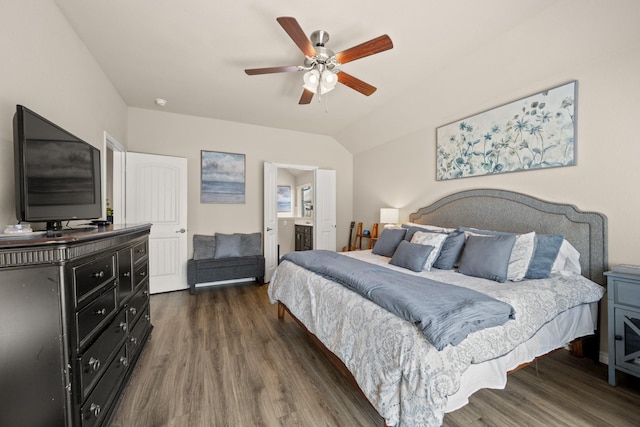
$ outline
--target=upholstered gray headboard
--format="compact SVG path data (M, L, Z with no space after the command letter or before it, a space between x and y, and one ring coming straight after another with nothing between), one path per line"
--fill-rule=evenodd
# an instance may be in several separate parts
M533 231L546 234L562 234L581 254L580 261L583 275L600 284L604 284L604 272L608 268L607 249L607 219L604 214L592 212L583 212L573 205L548 202L524 194L501 190L489 189L473 189L449 195L426 207L421 208L410 216L411 222L449 227L465 226L500 231L521 233Z

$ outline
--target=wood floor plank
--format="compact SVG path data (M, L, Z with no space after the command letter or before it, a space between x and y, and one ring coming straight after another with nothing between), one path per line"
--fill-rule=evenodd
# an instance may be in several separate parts
M360 393L341 376L295 322L286 316L284 321L277 319L275 306L269 303L265 286L243 284L220 286L192 295L187 291L151 295L151 312L154 329L152 338L145 349L112 423L113 427L139 427L284 426L289 427L382 426L382 420ZM640 380L621 375L618 388L609 386L606 380L606 367L584 359L577 359L562 350L538 362L538 371L534 365L510 375L506 390L481 390L472 396L468 405L445 416L444 427L475 426L639 426L640 408Z

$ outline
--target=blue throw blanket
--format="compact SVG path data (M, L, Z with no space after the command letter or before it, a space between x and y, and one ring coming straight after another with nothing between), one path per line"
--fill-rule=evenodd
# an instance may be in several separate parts
M400 317L415 324L439 351L449 344L457 346L469 333L486 328L501 325L515 317L515 312L510 305L474 290L400 272L326 250L315 250L288 253L282 258L339 283L367 298Z

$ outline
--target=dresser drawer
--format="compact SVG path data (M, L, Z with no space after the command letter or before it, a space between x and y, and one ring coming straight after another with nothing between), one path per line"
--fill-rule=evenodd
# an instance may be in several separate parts
M145 241L138 244L134 246L133 250L133 254L134 264L138 263L140 260L147 256L148 252L148 242L146 239Z
M113 400L118 387L123 378L129 364L126 357L126 346L123 345L107 368L104 374L81 408L81 416L82 426L88 427L101 424L104 417L108 410L112 400Z
M609 296L614 298L614 303L618 305L623 305L635 307L640 307L640 284L636 281L626 280L623 278L617 277L612 279L613 289L609 288Z
M147 305L149 298L148 282L145 282L142 286L134 295L130 300L128 305L126 309L127 313L127 324L132 325L140 315L145 305Z
M76 314L77 336L78 348L83 347L99 329L102 326L108 321L117 310L117 303L116 298L117 290L114 286L91 302Z
M145 280L148 276L148 262L145 261L145 262L136 268L134 275L134 288L137 287Z
M81 265L73 267L73 280L77 305L91 294L99 290L101 286L109 281L114 279L115 269L115 258L114 254L110 254L101 257Z
M126 314L123 310L111 323L97 339L84 353L78 360L78 367L80 387L81 392L80 399L81 403L93 388L97 381L106 369L109 361L114 351L119 348L127 335L128 329L126 321Z
M143 346L143 340L146 332L151 325L149 306L147 305L142 311L140 317L132 328L127 341L127 359L132 361Z
M118 269L117 267L118 275L118 291L119 305L122 306L131 295L134 287L133 282L133 255L132 257L133 251L131 246L118 251L117 253Z

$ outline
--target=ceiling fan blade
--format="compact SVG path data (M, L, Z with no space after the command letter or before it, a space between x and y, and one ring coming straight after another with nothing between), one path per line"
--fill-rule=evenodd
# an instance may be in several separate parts
M314 95L314 93L306 89L304 89L302 95L300 99L299 104L310 104L312 99Z
M385 34L376 38L363 43L338 53L335 55L337 60L341 65L361 58L381 52L392 48L393 44L389 36Z
M342 71L337 74L339 82L367 96L369 96L375 92L377 88Z
M312 57L317 55L316 51L309 39L300 26L295 18L291 17L278 17L277 20L294 42L307 57Z
M278 67L257 68L253 69L245 69L245 73L249 75L254 75L274 73L287 72L294 72L300 70L300 66L282 66Z

